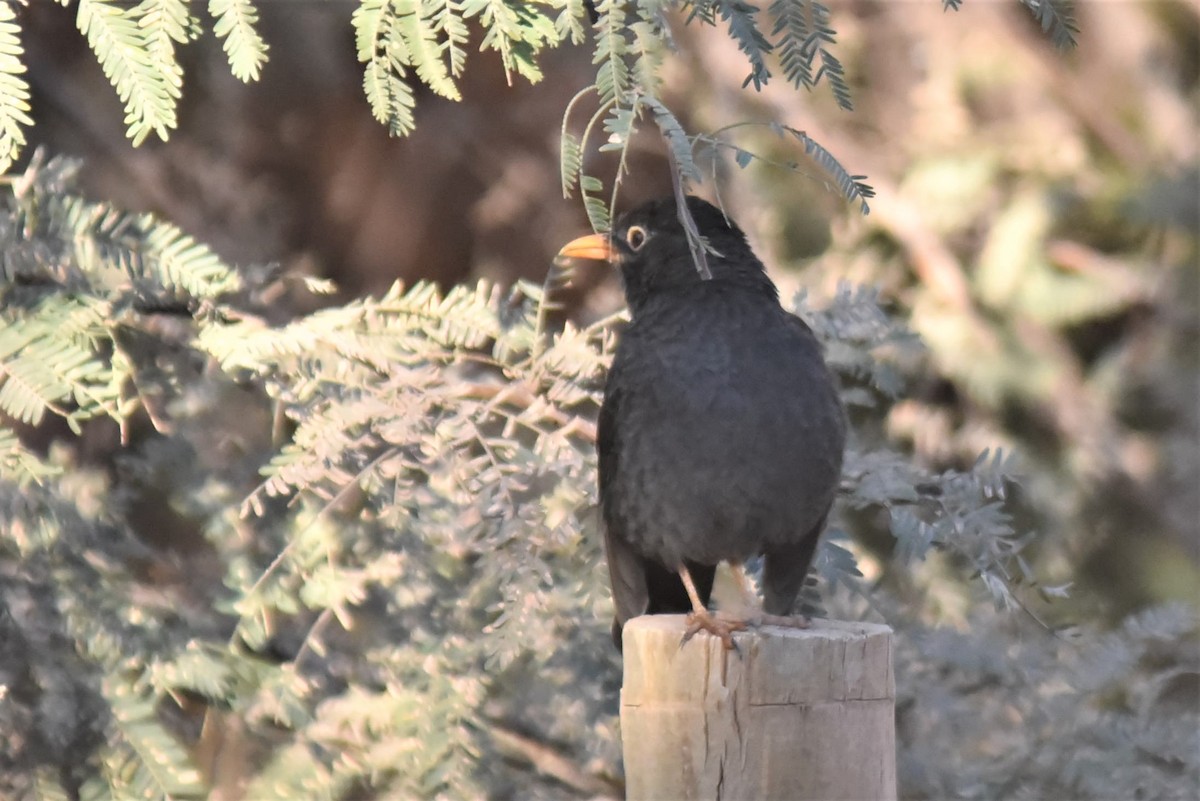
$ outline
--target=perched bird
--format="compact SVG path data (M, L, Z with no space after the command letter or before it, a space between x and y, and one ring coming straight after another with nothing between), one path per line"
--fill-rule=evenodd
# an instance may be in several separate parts
M619 649L624 622L643 614L690 612L688 637L703 629L721 638L729 649L733 632L758 623L805 625L804 618L788 618L807 574L839 482L847 426L836 387L810 327L780 306L777 290L739 228L708 202L689 196L686 206L707 244L708 279L699 273L674 198L648 203L621 216L609 235L584 236L563 247L560 257L607 260L620 269L632 321L622 332L607 380L598 423L599 490L607 556L616 610L612 636ZM764 614L738 620L706 610L717 564L726 560L745 594L744 561L763 555Z

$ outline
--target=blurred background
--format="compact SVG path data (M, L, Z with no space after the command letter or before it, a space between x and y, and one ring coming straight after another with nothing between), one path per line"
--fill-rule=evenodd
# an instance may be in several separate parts
M674 22L680 54L666 65L667 97L694 132L745 120L777 120L807 133L878 190L865 218L824 187L819 170L718 164L699 192L722 200L751 238L787 296L805 286L817 303L843 281L878 285L889 307L923 336L927 351L907 367L911 392L888 413L881 432L930 467L969 466L984 447L1016 451L1025 477L1017 499L1023 525L1052 533L1039 553L1039 573L1082 586L1086 605L1114 619L1150 603L1181 598L1200 603L1200 284L1198 280L1200 3L1179 1L1081 3L1079 47L1060 53L1019 3L969 2L952 14L935 2L844 1L832 4L837 50L853 92L854 112L839 110L827 86L802 94L778 78L758 93L742 90L746 64L722 30ZM31 142L83 159L83 184L91 196L166 217L237 265L275 263L285 271L332 278L340 288L334 303L425 277L445 286L477 279L542 281L560 244L587 229L581 203L562 198L558 177L559 127L567 101L592 79L591 44L546 53L541 84L507 83L495 53L472 53L458 104L419 90L416 132L395 140L369 115L353 45L350 2L261 3L262 33L272 49L261 82L245 85L232 78L212 36L182 50L186 77L178 132L135 149L125 140L121 106L74 26L73 11L42 2L23 11L36 126ZM617 209L670 190L662 143L653 132L637 138ZM599 271L578 273L564 300L575 319L592 320L621 305L616 279ZM785 163L803 156L764 128L733 131L735 143ZM307 310L314 300L279 296L274 310L282 320ZM615 166L592 154L591 172L610 180Z

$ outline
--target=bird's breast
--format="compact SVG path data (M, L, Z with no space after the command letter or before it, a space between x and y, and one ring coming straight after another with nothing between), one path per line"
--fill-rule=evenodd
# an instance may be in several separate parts
M839 477L844 434L841 408L815 339L785 319L779 307L713 303L702 313L666 313L638 318L625 333L618 350L621 397L614 424L616 458L609 461L612 474L601 478L609 488L605 511L637 546L668 563L680 553L701 562L745 558L761 551L764 543L804 535L828 508Z

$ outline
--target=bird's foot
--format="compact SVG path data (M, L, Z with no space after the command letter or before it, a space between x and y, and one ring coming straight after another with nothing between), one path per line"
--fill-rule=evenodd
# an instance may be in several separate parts
M738 650L732 638L733 633L747 629L747 624L744 620L721 617L712 614L706 610L690 612L687 619L688 627L681 641L681 646L687 642L698 632L702 630L720 639L726 650Z
M751 620L752 625L759 626L768 625L799 629L806 629L810 627L811 623L808 617L802 615L788 616L774 615L762 613Z

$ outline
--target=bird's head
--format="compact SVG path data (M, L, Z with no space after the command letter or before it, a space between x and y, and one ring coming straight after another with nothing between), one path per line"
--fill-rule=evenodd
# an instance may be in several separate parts
M559 258L604 259L620 269L628 302L634 314L645 301L662 292L698 284L704 280L697 268L674 197L644 204L622 215L609 234L593 234L572 241L559 252ZM712 281L742 286L777 297L777 291L749 246L742 231L718 209L702 199L688 196L687 205L698 231L708 243L706 258Z

